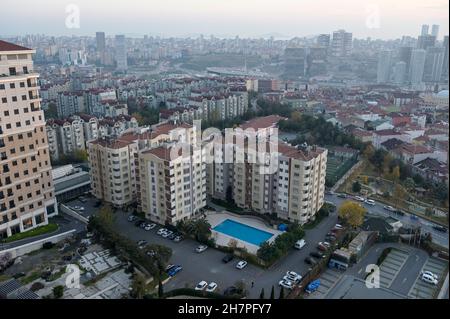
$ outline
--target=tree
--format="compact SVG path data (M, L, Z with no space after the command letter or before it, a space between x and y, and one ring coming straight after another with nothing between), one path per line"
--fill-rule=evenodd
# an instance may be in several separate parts
M146 282L144 277L140 274L133 275L133 279L131 285L131 293L132 297L138 299L142 299L145 294L146 286Z
M59 299L63 297L64 287L61 285L59 285L53 288L53 295L55 299Z
M195 236L196 240L202 243L206 243L209 239L211 234L211 227L210 223L205 219L207 218L201 218L194 221L193 225L193 229Z
M232 249L235 249L236 248L238 244L237 240L236 240L232 238L231 238L228 243L227 246Z
M414 189L415 187L415 182L413 178L409 177L407 178L406 179L404 183L405 188L410 191Z
M361 225L364 221L364 217L366 212L366 209L359 204L353 201L348 200L343 203L339 209L338 213L340 218L341 218L347 222L347 223L353 227L357 227Z
M109 228L111 228L112 227L115 220L115 217L113 213L112 214L111 206L108 205L104 205L100 210L98 214L99 221L105 226Z
M284 289L285 288L281 287L279 297L279 299L284 299Z
M401 185L397 183L396 185L395 183L393 194L393 198L395 199L397 207L398 207L401 201L406 197L406 193L402 186Z
M130 115L135 118L139 125L144 125L144 118L140 113L136 112L134 112L134 113Z
M80 149L76 149L78 150L75 150L73 155L76 162L87 162L88 160L88 152L86 150Z
M398 165L394 167L391 174L390 175L391 180L394 182L398 182L400 178L400 168Z
M263 287L260 293L259 299L265 299L265 294L264 289Z
M158 288L158 296L159 298L163 298L164 295L163 286L161 279L159 279Z
M364 150L363 155L366 159L368 159L372 158L372 155L373 157L375 151L374 147L370 144L366 146Z
M272 286L271 290L270 299L275 299L275 293L274 286Z
M360 185L359 181L355 181L352 186L352 191L355 193L359 193L361 190L361 183Z

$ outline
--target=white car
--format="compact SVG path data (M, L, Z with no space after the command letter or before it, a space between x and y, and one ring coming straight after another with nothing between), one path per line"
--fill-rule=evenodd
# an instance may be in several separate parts
M84 207L80 206L73 206L72 208L75 210L80 211L84 211Z
M299 240L296 242L294 247L297 249L301 249L306 245L306 241L304 239L300 239L302 240Z
M354 198L358 201L363 202L366 200L364 198L359 196L355 196Z
M204 245L200 245L196 248L196 252L199 253L201 253L205 251L208 247L209 246Z
M387 205L387 206L382 207L385 208L383 209L393 212L391 211L395 211L395 209L391 206Z
M375 205L375 201L371 199L366 199L365 202L367 204L373 206Z
M333 227L337 229L341 229L344 227L340 224L337 224Z
M279 282L279 286L283 287L287 289L292 289L294 285L291 281L283 279L280 281Z
M283 279L288 279L286 280L291 281L297 283L302 279L302 276L293 271L287 271L285 277L284 275Z
M202 282L199 282L197 286L196 285L195 290L203 291L208 285L209 284L205 281L200 281Z
M210 283L209 284L206 289L207 292L211 292L215 291L218 285L216 284L218 283L212 282Z
M242 260L240 261L236 264L236 268L238 269L242 269L245 268L248 263L246 261Z
M428 275L436 279L437 280L438 280L438 276L430 271L424 271L420 273L422 274L420 275Z
M163 238L166 238L172 234L173 234L173 231L168 231L170 230L167 231L163 234L162 235Z
M145 224L147 225L143 228L147 231L148 231L156 227L156 224L152 223L153 224Z
M162 235L166 233L168 230L164 228L160 228L157 232L158 235Z
M438 283L438 280L434 277L431 275L426 273L422 273L420 277L421 280L428 283L435 285L439 284Z

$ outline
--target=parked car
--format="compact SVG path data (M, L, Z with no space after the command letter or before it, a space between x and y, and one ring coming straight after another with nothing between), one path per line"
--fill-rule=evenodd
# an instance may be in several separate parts
M295 283L301 282L302 276L297 273L293 271L287 271L285 276L283 278L287 277L286 278L286 279Z
M135 222L135 226L137 227L141 227L141 224L144 222L142 220L138 220Z
M20 272L13 275L14 280L15 279L18 279L27 275L26 274L25 272Z
M310 253L310 256L315 258L322 259L320 258L325 258L326 256L326 255L322 253L317 251L314 251Z
M422 273L420 277L421 280L428 283L435 285L439 284L438 283L438 280L430 274L426 273Z
M205 289L208 285L209 284L205 281L200 281L202 282L199 282L195 288L195 290L199 290L201 291Z
M168 275L172 277L174 276L183 269L181 265L177 265L173 267L167 272Z
M83 203L86 203L87 201L87 199L81 196L77 198L79 199L78 200Z
M342 198L347 198L347 195L343 193L341 193L337 195L337 197Z
M173 264L168 264L166 267L166 272L167 272L172 268L176 266Z
M225 263L227 263L233 260L234 259L234 255L232 254L229 254L225 255L222 259L222 261Z
M84 211L85 210L84 207L80 206L73 206L72 209L79 211Z
M426 270L427 271L423 271L419 274L422 275L428 275L432 277L437 280L438 279L439 279L437 275L434 273L430 271Z
M218 283L212 282L211 283L210 282L206 288L207 293L208 292L212 292L216 290L216 289L218 285L216 284Z
M440 232L444 232L446 233L448 231L446 227L437 225L435 225L431 227L433 228L433 229Z
M174 233L170 234L168 237L167 235L167 239L172 240L174 240L177 235Z
M179 242L183 240L183 236L182 235L178 235L172 240L175 242Z
M370 199L366 199L365 202L367 204L373 206L376 204L374 200Z
M162 235L168 231L166 228L160 228L157 232L158 235Z
M400 216L405 216L405 212L402 211L397 209L398 210L394 210L393 213Z
M201 253L205 251L206 249L207 251L208 246L204 245L200 245L196 248L196 251L197 253Z
M336 229L343 229L343 226L341 224L337 224L333 227Z
M146 252L146 255L150 257L154 257L156 254L157 253L153 250L150 250Z
M322 251L325 251L329 249L330 248L330 244L327 242L319 242L317 248L318 249Z
M283 279L279 281L279 286L280 286L287 289L292 289L294 285L292 282L284 279Z
M135 221L137 218L137 216L133 215L129 215L128 217L128 221L131 222Z
M332 243L336 242L337 238L333 235L327 235L325 238L326 241Z
M411 214L410 217L411 220L415 220L416 221L420 219L415 215Z
M316 260L310 257L307 257L304 259L305 263L306 263L310 265L314 265L318 262Z
M248 263L247 262L247 261L242 260L240 261L236 264L236 268L238 269L242 269L246 267Z
M167 238L174 233L172 232L174 231L167 230L169 231L167 231L163 234L162 235L163 238Z
M295 246L295 248L300 250L301 249L306 245L306 241L303 239L299 240L295 243L294 248Z
M394 212L395 210L395 208L391 207L393 206L386 205L382 208L391 212Z
M144 228L146 231L149 231L155 228L156 226L156 224L152 223L147 223Z
M144 246L148 243L147 242L146 240L139 240L138 242L137 240L137 244L140 248L140 246Z
M358 196L354 196L354 199L360 202L365 202L365 199L362 197Z

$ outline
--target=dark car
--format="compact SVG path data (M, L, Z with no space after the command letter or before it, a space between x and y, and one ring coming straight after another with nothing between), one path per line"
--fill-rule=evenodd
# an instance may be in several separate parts
M324 254L320 252L311 252L310 255L312 257L320 259L325 257L325 254Z
M310 257L307 257L304 259L305 263L306 263L310 265L314 265L318 262L316 260Z
M335 236L331 235L327 235L325 238L326 241L332 243L334 243L337 239Z
M448 231L446 227L437 225L431 227L433 228L433 229L440 232L444 232L446 233Z
M20 272L13 275L14 280L15 279L18 279L22 277L26 276L26 273L22 272Z
M235 257L231 254L228 254L222 258L222 261L225 263L227 263L233 260L234 258Z
M139 220L135 222L135 226L138 227L143 227L141 226L144 222L141 220Z
M337 197L342 198L347 198L347 195L345 194L341 193L337 195Z
M393 213L400 216L404 216L405 214L403 211L399 210L395 210Z

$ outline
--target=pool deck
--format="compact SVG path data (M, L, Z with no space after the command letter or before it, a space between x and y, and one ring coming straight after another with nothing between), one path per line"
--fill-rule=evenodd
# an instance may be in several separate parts
M224 221L228 219L250 226L263 231L269 232L275 235L268 239L268 241L271 242L279 235L284 233L278 230L268 227L265 223L252 216L242 216L225 211L221 212L208 212L206 217L212 228L213 228L220 224ZM237 247L245 248L249 253L255 254L259 248L259 246L250 243L227 235L216 231L212 229L212 235L218 245L223 246L229 246L230 240L235 240L237 243Z

